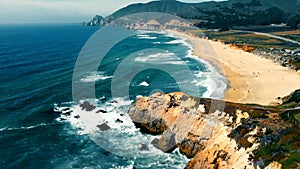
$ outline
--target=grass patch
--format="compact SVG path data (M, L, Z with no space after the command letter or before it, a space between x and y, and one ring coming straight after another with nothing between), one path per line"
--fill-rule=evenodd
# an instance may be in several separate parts
M282 165L283 163L283 169L298 169L300 166L299 167L300 159L300 153L294 152L296 153L292 153L286 158L288 159L279 161Z
M210 39L218 39L226 43L242 44L255 47L256 48L265 48L290 49L294 49L298 47L298 45L280 40L275 38L269 37L262 35L258 35L251 33L240 32L232 30L228 31L222 32L211 32L207 31L206 34ZM289 37L286 38L288 38L296 40L300 39L299 35L288 35ZM292 37L291 38L290 36L294 36Z
M295 115L294 116L295 120L297 120L299 124L300 122L300 113L299 113Z

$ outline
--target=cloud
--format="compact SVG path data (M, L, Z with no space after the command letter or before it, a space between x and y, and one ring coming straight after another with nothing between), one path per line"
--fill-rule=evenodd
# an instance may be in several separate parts
M16 0L0 0L0 16L1 14L0 22L7 22L11 21L22 22L33 22L31 21L43 22L43 20L51 20L48 22L57 22L68 21L72 22L76 20L78 21L89 18L97 14L103 15L107 15L121 7L122 7L134 1L132 0L124 0L120 1L110 0L84 0L86 1L80 0L26 0L22 1ZM147 0L142 0L138 2L147 2Z

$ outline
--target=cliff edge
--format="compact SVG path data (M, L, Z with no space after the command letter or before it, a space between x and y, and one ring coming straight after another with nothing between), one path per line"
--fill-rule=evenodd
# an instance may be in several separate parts
M295 118L299 116L300 112L297 107L287 108L283 105L275 107L233 103L215 100L192 97L180 92L177 92L168 94L156 93L148 97L141 97L137 99L135 103L128 112L136 126L140 128L142 132L158 135L160 135L159 139L152 141L153 145L165 152L170 152L177 148L184 154L191 159L186 166L187 169L212 168L273 168L295 168L299 167L300 161L300 132L299 121Z

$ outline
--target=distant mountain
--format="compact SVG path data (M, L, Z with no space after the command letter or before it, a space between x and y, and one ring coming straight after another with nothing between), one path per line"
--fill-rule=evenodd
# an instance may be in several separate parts
M131 14L145 12L158 12L163 13L176 14L184 11L189 7L193 6L193 4L185 3L174 0L163 0L159 1L154 1L147 3L143 4L145 3L132 4L128 6L117 11L111 15L105 18L107 22L121 17L124 16Z
M267 9L272 7L276 7L283 11L287 13L293 13L299 11L300 7L300 4L298 0L242 0L244 1L238 0L232 0L220 2L216 2L212 1L213 2L191 3L185 3L174 0L162 0L158 1L154 1L147 3L143 3L133 4L119 10L106 18L115 19L123 16L135 13L144 12L159 12L173 14L190 16L202 14L199 10L216 10L221 8L228 7L227 8L242 7L242 8L246 6L250 8L257 7L260 9Z
M298 26L300 10L300 0L232 0L217 2L187 3L172 0L159 0L146 3L142 3L132 4L117 11L105 18L105 24L124 16L136 13L147 12L157 12L173 14L190 21L199 27L212 28L222 28L226 29L235 26L258 25L263 25L285 23L290 23Z

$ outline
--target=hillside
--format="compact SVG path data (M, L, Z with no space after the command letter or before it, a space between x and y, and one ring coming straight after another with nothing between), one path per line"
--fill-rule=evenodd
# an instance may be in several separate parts
M160 1L154 1L147 3L132 4L117 11L105 18L106 23L124 16L136 13L145 12L157 12L173 14L185 19L189 20L199 27L212 28L222 28L227 29L234 26L259 25L263 25L285 23L291 23L297 26L299 21L298 17L300 12L300 4L298 0L287 0L283 1L279 0L248 0L242 1L236 0L232 0L220 2L185 3L174 0L162 0Z
M132 4L128 6L117 11L111 15L107 17L106 16L106 21L110 21L121 17L124 16L131 14L145 12L158 12L163 13L176 14L184 11L189 7L193 6L193 4L185 3L174 0L164 0L160 1L154 1L147 3L143 4L145 3Z

